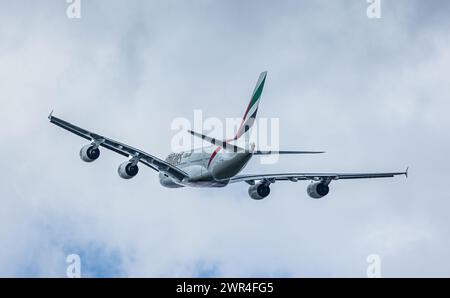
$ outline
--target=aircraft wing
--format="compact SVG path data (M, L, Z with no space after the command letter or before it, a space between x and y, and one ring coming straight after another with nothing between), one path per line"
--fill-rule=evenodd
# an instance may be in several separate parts
M164 173L172 177L181 181L189 175L177 167L169 163L143 151L100 135L89 131L69 123L50 114L49 117L50 122L77 135L94 143L96 143L100 146L127 157L137 158L139 162L153 169Z
M405 172L395 172L373 173L291 173L269 174L265 174L255 175L251 174L247 175L239 175L231 178L230 183L240 182L244 181L250 184L260 180L267 181L272 183L276 181L290 181L295 182L299 180L325 181L329 182L333 180L348 179L380 178L393 177L399 175L404 175L407 177L408 173L408 169L406 169Z

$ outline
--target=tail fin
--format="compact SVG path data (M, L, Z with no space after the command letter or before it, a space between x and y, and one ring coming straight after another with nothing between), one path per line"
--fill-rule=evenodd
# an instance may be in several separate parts
M259 104L267 75L267 71L263 71L260 75L256 85L249 103L241 122L240 126L234 138L228 141L236 140L248 131L254 124Z

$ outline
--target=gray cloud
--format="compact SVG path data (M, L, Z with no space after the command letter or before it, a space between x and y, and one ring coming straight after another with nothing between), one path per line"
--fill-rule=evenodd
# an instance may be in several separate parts
M0 88L1 92L0 129L3 156L0 195L2 202L0 226L0 276L64 276L68 253L80 253L85 274L96 276L365 276L367 255L377 252L382 258L383 276L449 276L449 196L445 188L450 164L446 155L450 146L446 133L450 126L448 118L450 53L448 3L444 1L382 1L382 20L368 20L365 1L229 1L82 1L82 19L67 20L65 0L31 2L21 1L0 3ZM49 124L45 117L53 107L62 118L164 157L170 150L170 124L174 117L193 117L193 109L203 108L204 117L240 117L259 72L268 69L269 75L259 113L260 117L280 117L282 148L325 149L325 156L282 157L276 165L260 165L255 158L245 172L400 170L410 164L411 178L333 183L330 196L318 201L307 198L305 183L276 183L269 199L259 202L249 200L245 183L221 189L163 189L154 172L146 169L132 181L122 181L115 171L122 158L106 151L93 165L79 162L78 151L84 141Z

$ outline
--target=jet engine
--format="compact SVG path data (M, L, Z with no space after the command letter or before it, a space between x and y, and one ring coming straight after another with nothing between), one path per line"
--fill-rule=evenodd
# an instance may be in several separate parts
M130 179L137 175L137 174L139 171L138 165L128 161L126 161L119 166L118 171L119 176L124 179Z
M270 188L268 184L264 183L257 183L257 184L250 186L248 192L250 197L255 200L261 200L267 197L270 193Z
M99 148L91 144L89 144L81 148L80 153L80 157L83 161L88 162L92 162L97 159L100 156L100 152Z
M317 199L319 199L325 196L329 193L329 186L326 184L322 182L315 182L317 183L312 183L308 185L307 190L308 195L312 198Z

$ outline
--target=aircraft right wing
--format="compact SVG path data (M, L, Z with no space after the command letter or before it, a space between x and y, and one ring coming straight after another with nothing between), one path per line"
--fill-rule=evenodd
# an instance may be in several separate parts
M399 175L403 175L408 176L408 168L403 172L395 172L373 173L290 173L268 174L259 174L239 175L234 177L230 179L230 183L242 182L246 182L250 184L260 180L267 181L271 183L277 181L290 181L295 182L299 180L325 181L329 182L333 180L348 179L380 178L393 177Z

